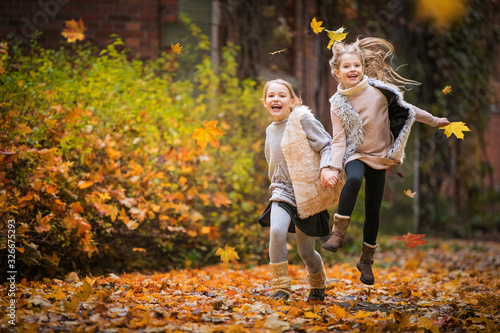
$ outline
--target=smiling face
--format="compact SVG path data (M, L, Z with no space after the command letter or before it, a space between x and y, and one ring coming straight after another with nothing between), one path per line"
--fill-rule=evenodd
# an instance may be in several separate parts
M264 105L275 121L283 120L288 118L291 112L291 108L295 107L296 101L292 96L288 88L284 84L278 83L271 83L267 88L264 101Z
M347 53L341 56L338 68L335 71L335 75L340 79L343 84L345 89L348 89L355 86L362 80L364 71L361 58L357 54L353 53Z

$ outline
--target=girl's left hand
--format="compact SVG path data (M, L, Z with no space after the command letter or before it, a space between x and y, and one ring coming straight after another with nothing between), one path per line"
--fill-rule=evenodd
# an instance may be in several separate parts
M439 118L438 121L438 125L436 125L440 128L444 127L448 125L450 125L450 123L447 118Z
M338 180L338 172L337 170L323 169L321 172L321 183L324 188L334 188Z

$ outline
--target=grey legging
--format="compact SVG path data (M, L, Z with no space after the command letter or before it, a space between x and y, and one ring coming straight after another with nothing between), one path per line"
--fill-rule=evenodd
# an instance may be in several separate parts
M288 261L288 253L286 245L286 241L289 225L291 223L291 219L289 215L277 202L273 202L271 209L271 217L269 251L270 259L271 263L279 263ZM308 236L302 232L297 228L295 228L298 253L306 265L309 272L314 273L318 272L322 269L323 265L321 257L317 251L315 251L315 237Z

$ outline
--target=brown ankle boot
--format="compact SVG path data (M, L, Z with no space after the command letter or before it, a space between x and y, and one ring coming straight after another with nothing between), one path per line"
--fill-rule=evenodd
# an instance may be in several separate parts
M379 244L373 245L364 242L363 245L361 256L357 264L357 269L361 272L360 280L365 284L370 285L374 285L375 279L372 270L373 258L375 251Z
M324 243L322 247L326 250L333 252L337 252L338 248L342 247L344 238L350 221L350 216L345 216L335 213L334 218L334 223L331 235L327 242Z
M271 270L273 278L271 284L272 289L273 293L272 292L271 298L278 300L285 300L289 298L291 291L291 280L288 276L288 261L285 262L277 263L276 264L270 263Z

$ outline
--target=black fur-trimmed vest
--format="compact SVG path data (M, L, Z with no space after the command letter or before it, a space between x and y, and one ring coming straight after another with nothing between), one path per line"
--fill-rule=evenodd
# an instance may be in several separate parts
M390 129L394 138L394 142L387 157L392 160L397 164L402 164L405 155L404 150L410 134L412 126L415 120L415 113L410 105L404 101L402 93L395 86L376 79L368 79L368 84L380 90L386 98L388 102L388 114L390 125ZM343 164L344 168L347 160L363 142L364 134L361 117L353 108L346 96L342 95L340 92L336 92L330 99L330 104L335 104L338 108L339 117L341 118L345 132L346 138L346 150L344 155Z

